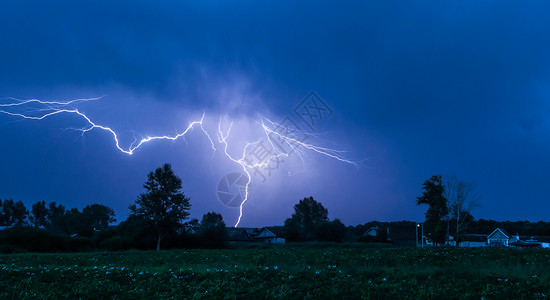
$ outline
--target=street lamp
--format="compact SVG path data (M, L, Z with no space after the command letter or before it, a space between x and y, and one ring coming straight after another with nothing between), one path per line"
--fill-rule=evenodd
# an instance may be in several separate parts
M416 241L416 247L418 248L419 245L418 240L418 229L420 226L421 225L417 223L415 227L416 233L416 237L415 235L416 239L415 239Z

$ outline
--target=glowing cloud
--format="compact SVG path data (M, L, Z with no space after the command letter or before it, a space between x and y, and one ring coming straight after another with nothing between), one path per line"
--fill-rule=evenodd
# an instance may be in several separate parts
M44 101L36 99L20 100L22 99L8 98L4 99L4 103L0 103L0 113L24 119L37 120L42 120L46 118L64 114L70 114L78 116L86 122L86 126L76 129L84 134L95 129L106 131L113 137L115 146L120 151L131 156L143 145L150 142L162 140L169 140L174 141L185 137L194 127L199 127L201 131L209 140L212 151L216 151L216 144L204 126L205 114L203 113L200 119L192 121L185 129L174 135L147 136L141 139L135 139L128 147L121 146L118 135L112 128L95 123L90 117L76 108L76 104L99 100L103 97L96 98L78 99L67 101ZM268 166L272 161L282 157L288 157L291 153L297 153L301 157L305 149L356 167L357 163L341 156L342 151L316 146L305 142L277 129L281 127L281 124L273 122L263 116L258 116L259 121L257 123L264 134L270 148L267 155L261 162L251 163L246 157L249 147L262 143L262 138L258 139L254 142L249 142L243 147L241 157L236 158L228 152L230 145L229 140L233 126L232 121L224 131L221 116L217 128L217 143L222 146L224 155L231 161L239 165L248 178L245 188L244 198L239 206L239 215L235 227L239 225L243 216L243 207L249 198L249 188L252 178L250 171L262 167ZM278 143L284 143L291 151L283 151L276 147L273 138L278 138ZM38 104L39 108L33 107Z

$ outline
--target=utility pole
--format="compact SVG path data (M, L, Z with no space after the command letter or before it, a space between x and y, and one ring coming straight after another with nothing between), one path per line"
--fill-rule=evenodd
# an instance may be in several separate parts
M423 226L423 222L422 225L422 229L421 227L422 237L421 235L422 241L422 249L424 246L424 239Z

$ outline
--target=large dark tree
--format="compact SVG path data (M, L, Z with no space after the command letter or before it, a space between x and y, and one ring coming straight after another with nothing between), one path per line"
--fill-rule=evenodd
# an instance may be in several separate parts
M13 200L11 199L5 199L2 203L2 221L1 225L4 226L11 226L13 223L13 211L15 204Z
M5 218L4 216L2 199L0 199L0 227L5 226Z
M332 221L323 222L317 226L316 231L316 235L318 240L322 241L341 242L343 241L346 235L347 231L346 227L339 219L335 219Z
M314 200L312 196L299 201L299 203L294 206L294 212L291 217L285 221L284 229L286 237L290 240L313 240L316 236L315 229L322 223L328 221L328 210L320 203Z
M108 228L110 223L116 222L115 213L113 209L104 205L98 204L91 204L93 205L88 205L83 209L81 214L82 218L81 222L85 224L84 225L85 235L89 235L97 230L102 230Z
M86 227L82 217L82 213L76 208L72 208L66 211L63 217L65 227L64 228L64 233L70 235L82 235L85 231Z
M444 243L447 229L446 220L448 213L447 201L445 197L445 191L440 175L435 175L424 182L423 187L424 190L421 197L417 197L417 205L427 204L428 208L425 214L426 219L424 225L424 231L428 236L431 241L435 244L440 244Z
M47 225L48 221L48 210L46 206L45 201L40 201L33 204L31 210L30 223L35 227L44 227Z
M153 231L154 229L150 221L143 216L130 215L126 220L122 222L117 226L118 235L130 238L131 240L132 247L139 249L150 249L156 246L154 242L157 236L157 233Z
M49 231L56 233L64 234L68 234L66 227L65 208L62 204L57 205L55 201L48 204L48 217L47 215L48 221L46 227Z
M29 212L22 201L17 201L14 206L12 213L14 224L16 226L23 226L27 224L27 220L29 213Z
M15 202L11 199L7 200L4 200L2 204L2 226L22 226L28 223L25 221L27 220L29 213L22 201Z
M228 233L222 216L218 213L213 212L209 212L203 216L200 223L199 232L198 232L201 239L202 245L208 248L220 248L226 245L228 240Z
M452 232L455 236L456 246L459 246L460 242L467 227L474 219L471 213L475 208L479 206L478 201L479 197L475 191L475 186L474 184L458 180L455 175L451 175L444 178L445 197L447 201L447 205L449 210L448 221L448 232Z
M148 178L144 185L146 192L138 196L136 203L129 206L131 214L144 217L150 221L156 233L157 250L160 250L161 240L171 231L175 231L177 227L182 225L184 220L188 217L190 206L190 199L185 197L182 191L182 180L174 174L170 164L164 164L163 166L148 174Z

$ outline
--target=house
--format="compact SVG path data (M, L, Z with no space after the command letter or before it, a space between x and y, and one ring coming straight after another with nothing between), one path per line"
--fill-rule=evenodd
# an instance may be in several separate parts
M532 238L541 244L541 248L546 248L544 249L550 248L550 237L548 236L534 236L536 237L532 237Z
M229 241L236 242L249 242L253 241L253 236L257 233L258 229L254 228L238 228L231 227L227 228L228 233Z
M363 233L362 237L376 237L378 236L378 232L379 230L378 226L373 226L375 227L371 227L364 233Z
M282 232L278 232L278 231L279 230L274 227L268 228L269 227L264 227L259 230L255 236L253 236L253 239L262 242L267 243L284 244L286 239L282 236Z
M518 236L516 241L510 244L515 247L528 248L550 248L550 237L548 236Z
M532 248L550 248L550 237L546 236L527 236L511 235L502 229L497 227L493 232L488 235L480 234L465 234L459 243L459 247L483 247L487 246L492 247L509 247Z
M198 226L190 225L184 225L183 230L186 234L193 235L197 233L198 231Z
M279 226L272 226L274 227L251 228L228 228L229 241L236 242L261 242L268 243L285 244L285 239L283 233L283 227Z
M488 236L484 234L465 234L461 240L459 242L459 247L483 247L487 246L487 238Z
M511 236L499 228L496 228L492 233L487 236L487 245L493 247L507 247L511 244L510 243ZM514 238L511 240L513 241L516 239Z
M527 248L541 248L542 246L543 245L539 242L534 240L530 240L526 241L519 240L513 243L510 243L510 245L514 247Z
M251 239L250 235L247 230L238 228L230 228L229 227L228 232L229 241L240 242L247 242L251 241Z
M365 232L364 232L360 239L362 241L377 241L382 242L389 241L390 239L390 230L388 226L384 229L377 226L373 226L375 227L371 227Z

